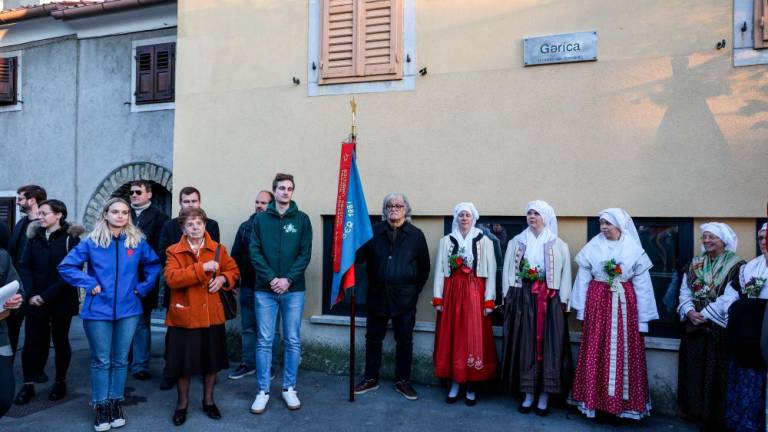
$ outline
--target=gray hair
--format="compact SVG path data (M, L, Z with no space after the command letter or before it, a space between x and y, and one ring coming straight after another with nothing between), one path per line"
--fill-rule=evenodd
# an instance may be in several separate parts
M391 200L399 197L403 200L405 207L405 216L407 221L411 222L412 208L408 199L403 193L394 192L386 195L383 200L381 217L383 221L387 221L387 206Z

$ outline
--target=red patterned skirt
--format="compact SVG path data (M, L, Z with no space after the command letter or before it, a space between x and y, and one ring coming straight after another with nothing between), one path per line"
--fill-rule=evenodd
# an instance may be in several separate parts
M483 316L485 280L477 277L472 273L465 273L461 271L454 271L451 276L445 278L443 298L443 312L437 312L434 354L435 377L449 379L461 383L494 379L497 371L497 362L495 344L492 332L491 316Z
M571 400L587 417L594 417L596 410L602 411L624 418L639 419L650 414L651 407L648 388L647 369L644 341L638 330L638 317L636 297L631 282L623 282L620 290L612 290L607 282L592 280L588 287L581 342L572 393Z

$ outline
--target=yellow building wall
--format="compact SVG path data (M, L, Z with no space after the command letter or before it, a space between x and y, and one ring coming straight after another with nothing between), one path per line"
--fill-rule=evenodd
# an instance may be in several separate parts
M765 215L768 123L768 69L764 66L733 68L731 59L732 9L728 1L544 0L416 0L416 51L412 55L418 67L428 67L428 75L416 78L416 91L358 94L359 161L370 212L377 213L386 192L403 191L411 198L417 220L433 250L443 230L442 219L458 201L473 200L482 215L521 215L527 200L544 199L553 204L561 220L561 234L574 255L586 241L586 218L604 207L624 207L634 216L696 217L696 222L721 218L733 222L742 240L739 251L746 258L754 255L754 218ZM339 143L349 131L349 95L307 97L308 2L303 0L187 0L179 2L174 167L174 185L195 185L202 191L204 208L220 222L224 243L230 245L238 224L249 216L256 191L269 187L276 171L296 175L295 201L310 215L315 231L306 314L320 313L321 259L321 216L333 213L339 161ZM525 68L521 65L523 37L597 30L599 61ZM428 294L421 297L419 319L431 319ZM728 49L715 50L716 41L728 39ZM293 76L303 84L292 85Z

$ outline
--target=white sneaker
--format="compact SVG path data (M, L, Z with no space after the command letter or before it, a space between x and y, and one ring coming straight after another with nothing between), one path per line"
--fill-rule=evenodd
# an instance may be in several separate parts
M269 400L269 394L265 393L264 391L260 391L257 395L255 399L250 408L250 412L256 414L260 414L264 412L266 408L267 404Z
M282 391L282 396L289 410L296 410L300 408L301 404L296 392L292 386Z

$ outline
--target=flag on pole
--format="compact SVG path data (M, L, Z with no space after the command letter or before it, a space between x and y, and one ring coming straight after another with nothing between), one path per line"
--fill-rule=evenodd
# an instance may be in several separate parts
M358 170L356 164L355 139L351 138L342 144L338 189L333 238L333 277L331 291L331 307L344 300L345 291L355 285L355 257L357 250L372 238L372 229Z

